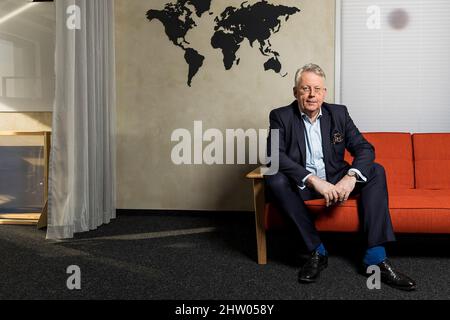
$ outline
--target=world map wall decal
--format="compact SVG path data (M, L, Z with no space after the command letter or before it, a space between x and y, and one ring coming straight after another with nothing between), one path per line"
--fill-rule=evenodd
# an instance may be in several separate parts
M239 63L238 52L243 41L247 40L252 48L256 42L260 53L268 58L263 66L265 71L271 70L281 75L282 66L279 58L280 54L272 48L269 37L280 31L282 21L287 21L291 15L301 12L299 8L272 4L265 0L250 4L246 1L238 7L229 6L214 18L214 30L211 30L211 46L215 49L220 49L223 56L223 65L227 71ZM193 78L203 65L205 57L193 47L186 39L188 32L197 26L195 19L201 18L205 13L214 14L210 9L212 0L180 0L166 4L162 10L151 9L147 11L146 16L149 21L157 20L163 24L168 39L176 46L184 50L184 58L189 68L187 86L191 86Z

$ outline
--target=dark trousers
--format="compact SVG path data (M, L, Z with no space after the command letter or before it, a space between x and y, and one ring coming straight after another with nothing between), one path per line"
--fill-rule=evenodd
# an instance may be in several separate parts
M395 236L393 230L388 205L388 195L385 172L383 167L379 163L374 163L365 183L357 182L355 188L350 195L360 195L358 206L360 223L362 230L367 236L367 247L371 247L395 240ZM314 222L314 217L305 206L304 201L322 197L314 191L308 188L300 190L297 185L290 180L283 173L279 172L271 176L265 176L265 180L270 196L280 210L292 219L299 231L303 239L308 250L313 251L319 246L321 242L318 231L316 230Z

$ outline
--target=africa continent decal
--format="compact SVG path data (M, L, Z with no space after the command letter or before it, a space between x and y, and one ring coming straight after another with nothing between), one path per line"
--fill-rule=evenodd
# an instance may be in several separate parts
M280 55L277 51L273 50L270 41L272 35L279 32L283 21L287 21L291 15L300 12L299 8L271 4L263 0L252 4L244 2L238 7L229 6L214 19L214 30L211 30L211 46L215 49L220 49L223 56L223 66L227 71L240 62L238 55L239 50L243 41L247 40L252 48L255 44L262 55L268 58L263 66L265 71L271 70L281 75L282 66L279 59ZM189 67L187 83L191 87L192 80L203 65L205 57L186 40L186 36L193 28L197 27L197 22L204 16L207 11L209 15L215 14L210 9L212 0L179 0L175 3L167 3L162 10L149 9L146 15L149 21L156 19L163 24L168 39L176 46L184 50L184 58Z

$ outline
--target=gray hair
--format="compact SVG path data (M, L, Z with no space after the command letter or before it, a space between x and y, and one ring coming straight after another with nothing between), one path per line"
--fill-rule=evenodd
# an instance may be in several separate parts
M324 72L321 67L317 65L312 63L309 63L305 65L297 70L295 74L294 85L294 87L297 87L299 81L301 76L304 72L311 72L321 77L325 80L326 78L326 76Z

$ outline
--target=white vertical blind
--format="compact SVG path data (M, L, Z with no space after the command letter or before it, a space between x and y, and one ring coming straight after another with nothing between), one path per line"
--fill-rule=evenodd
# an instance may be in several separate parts
M375 131L412 132L450 132L450 0L381 0L377 1L359 0L342 0L341 15L340 54L341 60L340 91L341 103L347 105L353 119L361 131L371 132Z

